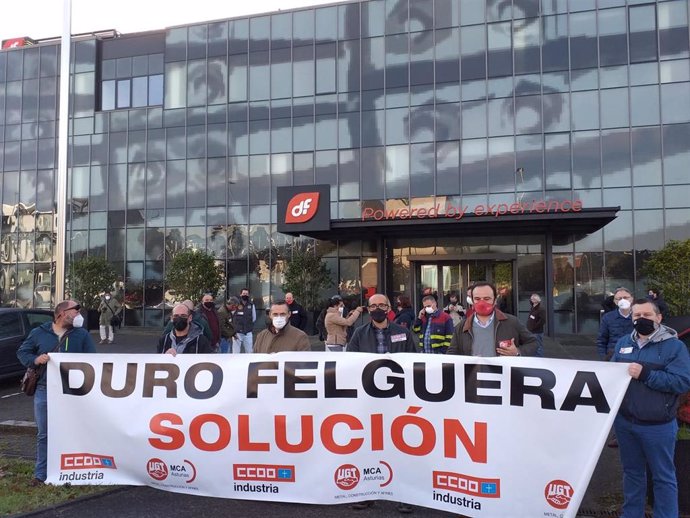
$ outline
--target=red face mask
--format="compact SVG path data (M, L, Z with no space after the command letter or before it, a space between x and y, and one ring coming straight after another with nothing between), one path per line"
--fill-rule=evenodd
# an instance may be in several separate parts
M491 315L494 310L494 305L485 301L476 301L473 306L476 313L481 316L487 316Z

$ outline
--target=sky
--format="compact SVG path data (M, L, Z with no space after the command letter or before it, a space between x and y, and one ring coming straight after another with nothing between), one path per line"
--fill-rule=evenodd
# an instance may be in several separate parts
M275 11L283 9L330 3L335 0L72 0L72 34L114 29L122 34L150 30L157 30L172 26ZM26 36L37 39L61 36L62 30L63 0L19 0L21 1L3 1L3 12L0 18L0 40Z

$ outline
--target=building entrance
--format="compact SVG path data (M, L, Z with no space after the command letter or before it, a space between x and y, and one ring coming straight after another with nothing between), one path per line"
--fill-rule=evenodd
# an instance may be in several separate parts
M415 276L414 307L420 309L422 297L426 294L433 294L437 296L438 304L442 307L446 305L451 294L456 293L464 308L467 304L465 300L467 288L476 282L483 281L495 284L498 292L498 305L501 310L511 314L515 314L514 287L514 260L497 260L473 259L473 260L445 261L423 261L415 262L414 274Z

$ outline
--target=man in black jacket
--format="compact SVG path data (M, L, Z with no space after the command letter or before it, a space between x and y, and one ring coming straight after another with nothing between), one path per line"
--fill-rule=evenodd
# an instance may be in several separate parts
M173 324L173 329L169 333L165 333L160 337L158 345L158 352L170 354L175 357L178 354L195 354L214 353L215 351L211 346L210 341L204 336L201 326L192 321L192 314L188 307L184 304L180 303L175 306L172 311L171 320Z
M390 309L390 303L386 295L380 294L374 294L369 298L367 309L371 318L371 322L357 328L348 343L347 352L362 352L383 354L388 353L415 352L417 351L411 331L388 320L387 316ZM355 503L350 508L358 510L366 509L376 502L372 500ZM412 507L404 503L398 503L398 509L400 513L407 514L412 512Z
M546 311L541 305L541 298L537 293L533 293L530 298L531 307L526 326L528 331L529 331L536 337L538 344L536 351L535 356L540 357L544 357L543 341L544 327L546 320Z
M289 318L291 326L306 332L308 317L307 313L303 306L297 303L294 298L292 292L285 293L285 301L288 306L290 314L290 318Z

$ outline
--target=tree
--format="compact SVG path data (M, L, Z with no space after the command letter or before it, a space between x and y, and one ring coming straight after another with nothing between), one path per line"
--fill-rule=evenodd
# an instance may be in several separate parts
M79 259L71 264L71 297L80 302L86 310L97 309L99 304L99 296L102 292L111 290L117 279L117 275L114 268L104 257L94 256L90 256Z
M166 277L166 284L168 288L175 291L175 296L177 301L189 299L193 301L199 301L205 292L211 293L215 296L223 284L224 280L223 270L215 262L213 256L204 251L192 249L186 249L176 252L167 268Z
M329 287L332 283L330 276L330 270L320 257L308 248L294 247L292 259L288 261L284 274L284 281L282 288L285 293L290 292L307 310L316 310L319 306L319 295L321 289Z
M683 241L672 240L668 242L665 247L652 253L642 267L642 271L649 279L649 288L658 288L663 292L664 298L674 315L690 315L690 239Z

